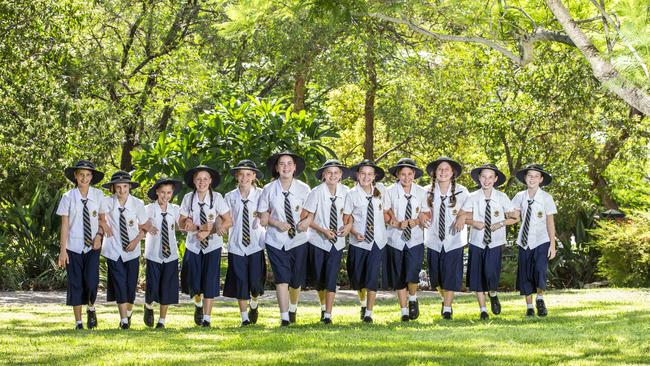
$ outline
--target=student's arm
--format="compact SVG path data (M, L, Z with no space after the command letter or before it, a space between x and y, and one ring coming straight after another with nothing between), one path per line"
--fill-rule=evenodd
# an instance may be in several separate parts
M298 231L301 232L306 232L310 226L311 228L313 223L314 214L308 211L303 208L300 215L300 220L298 226Z
M473 210L471 211L467 211L462 210L459 212L459 216L462 213L465 217L465 224L469 225L473 228L478 229L476 230L481 230L485 228L485 223L481 221L475 220L473 220ZM493 227L494 225L490 226Z
M287 222L274 219L269 213L268 218L268 224L277 228L281 231L283 232L287 231L292 227Z
M198 226L193 223L192 219L186 216L182 215L180 215L178 223L179 223L179 228L181 231L188 232L194 232L198 230Z
M365 236L361 233L359 233L353 228L353 224L354 220L351 214L350 215L346 214L343 215L344 225L344 231L346 231L346 236L348 233L354 235L358 241L363 241Z
M108 237L112 237L113 234L112 229L108 223L105 213L100 213L98 223L102 231L103 229L104 236Z
M400 226L400 222L396 220L396 218L393 213L392 209L383 210L384 222L390 224L388 225L394 226L399 228ZM391 225L391 223L393 224L395 225Z
M554 216L553 214L549 214L546 221L547 229L550 241L550 245L549 249L548 256L549 259L553 259L556 255L555 230L554 220Z
M519 222L519 212L514 210L511 212L506 212L505 215L506 219L503 221L495 223L491 225L491 230L494 231L506 226L511 225L513 225Z
M139 230L138 234L129 244L126 249L127 252L129 252L133 251L141 240L145 237L146 233L144 230Z
M69 235L69 216L61 216L61 224L60 247L60 252L58 260L58 265L63 268L69 263L69 259L67 253L67 243Z
M224 236L233 225L232 215L231 217L230 211L229 211L221 215L220 216L221 220L220 224L216 226L215 230L217 235L222 236Z
M258 212L259 220L260 225L263 227L267 227L269 224L269 218L270 214L267 212Z
M464 228L466 216L461 209L459 211L456 216L456 218L453 224L453 231L455 232L459 232Z

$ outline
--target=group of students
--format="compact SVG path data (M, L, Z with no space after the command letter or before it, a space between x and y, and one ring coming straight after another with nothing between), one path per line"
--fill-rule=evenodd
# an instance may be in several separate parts
M220 266L224 235L228 238L228 267L222 296L238 299L242 327L258 322L258 297L264 292L266 273L265 249L273 272L282 327L295 323L300 290L308 285L317 289L321 305L321 323L330 324L343 250L348 236L347 269L351 287L359 293L361 321L371 324L381 270L385 285L397 293L402 322L419 318L417 290L425 252L431 288L437 288L443 300L441 311L443 319L452 319L454 293L462 288L464 248L468 238L463 235L466 224L470 229L466 286L477 295L481 319L488 319L486 296L490 301L492 314L500 314L501 308L497 293L501 268L502 249L506 241L506 226L523 220L518 233L517 288L527 301L527 316L548 315L543 298L548 260L555 257L554 200L543 188L553 179L540 165L531 164L516 173L516 178L528 187L511 199L497 189L507 178L494 164L486 164L471 170L471 178L481 187L472 193L456 182L462 171L461 163L443 156L428 164L425 170L432 182L424 188L413 182L424 174L413 159L403 158L387 170L397 181L387 188L381 182L386 172L369 159L348 168L336 160L327 160L314 174L321 184L314 188L295 178L305 170L304 158L285 150L268 158L265 164L274 179L261 189L256 183L264 175L254 162L244 159L230 170L238 186L223 196L214 190L220 184L220 173L203 164L186 171L183 181L159 178L148 191L149 205L130 194L138 185L127 172L117 171L103 187L111 192L109 198L93 186L102 181L104 175L90 161L82 160L65 169L65 176L77 186L63 195L56 213L62 217L59 265L67 269L67 304L73 307L77 329L83 329L82 306L87 305L87 328L97 327L95 305L99 280L99 255L104 256L108 265L107 300L118 304L121 329L130 328L139 270L140 242L145 238L146 280L144 324L154 327L154 303L161 305L155 328L164 328L168 306L179 302L179 281L182 292L190 295L194 302L194 321L198 326L210 327L213 299L220 295ZM179 279L179 254L175 230L187 232ZM170 202L185 183L192 190L183 197L180 207ZM351 189L340 182L349 176L357 182Z

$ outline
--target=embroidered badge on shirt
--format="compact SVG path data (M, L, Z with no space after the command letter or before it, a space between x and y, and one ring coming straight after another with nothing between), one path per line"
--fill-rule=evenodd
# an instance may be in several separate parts
M258 213L256 210L254 213L253 211L253 217L256 218L257 218L259 214Z
M98 216L97 215L97 211L93 210L92 215L94 217Z
M214 220L214 216L213 214L209 214L208 217L209 220L212 221Z
M134 220L129 220L129 226L132 227L134 226Z
M341 209L339 211L342 216L343 213L343 208L339 208Z
M500 213L500 211L496 210L495 210L493 215L495 216L493 217L498 217Z
M298 204L295 208L295 211L298 212L300 207Z
M544 217L543 216L543 215L542 211L538 211L537 213L537 217L540 218Z
M419 207L416 207L415 211L417 215L419 212Z
M457 215L458 211L457 209L453 209L452 211L452 215Z

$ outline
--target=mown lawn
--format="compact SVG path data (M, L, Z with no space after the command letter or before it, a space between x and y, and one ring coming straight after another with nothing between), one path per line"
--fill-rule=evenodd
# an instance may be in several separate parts
M78 331L72 329L71 310L63 305L0 306L0 363L21 364L184 364L247 365L251 364L368 365L462 364L495 365L523 364L556 365L650 364L650 289L601 289L591 290L550 292L547 296L548 318L527 318L523 316L525 309L521 298L513 293L502 294L503 313L485 322L479 321L477 307L473 296L462 296L454 308L454 321L443 321L440 316L440 303L437 297L421 299L421 316L418 321L401 324L394 300L380 302L375 311L375 324L365 325L358 320L358 306L351 302L338 304L334 312L335 325L327 326L318 323L319 309L316 304L301 304L298 324L288 328L279 328L276 304L270 301L262 302L259 324L246 328L239 328L239 314L234 302L219 302L213 313L213 328L205 329L192 326L192 307L186 304L170 309L166 330L147 329L142 323L141 306L137 306L132 329L123 331L117 329L118 317L114 306L98 306L99 329Z

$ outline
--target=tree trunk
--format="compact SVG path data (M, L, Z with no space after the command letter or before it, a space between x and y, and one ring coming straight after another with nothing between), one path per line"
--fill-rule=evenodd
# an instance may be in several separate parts
M305 108L306 88L306 80L305 76L303 72L298 72L295 79L294 88L294 94L293 109L295 112L299 112Z
M377 87L376 58L376 48L374 31L370 28L366 44L367 48L366 61L366 81L367 87L365 97L364 115L365 119L365 125L364 158L372 160L374 156L374 128L375 106L375 99Z
M566 8L560 0L546 0L547 5L567 34L571 39L590 64L594 75L605 87L625 101L629 105L638 110L646 116L650 116L650 96L639 88L634 86L622 76L619 73L610 62L603 58L598 50L587 36L581 30L571 16Z

